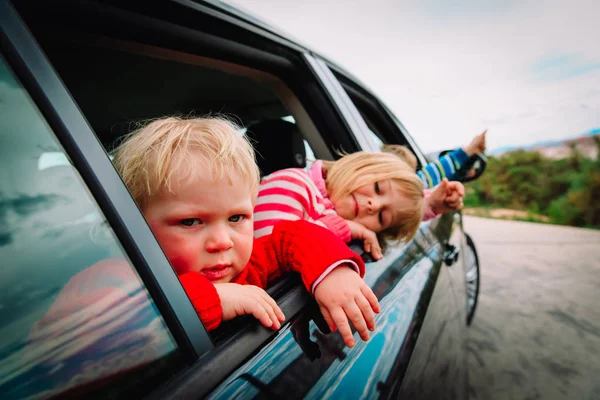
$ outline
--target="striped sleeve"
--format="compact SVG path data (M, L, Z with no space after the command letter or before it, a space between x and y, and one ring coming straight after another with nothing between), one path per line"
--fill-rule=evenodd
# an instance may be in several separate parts
M254 210L254 237L258 238L271 234L275 225L281 221L307 220L330 230L345 242L350 241L351 237L350 229L346 221L336 213L330 200L324 197L306 172L300 169L286 169L274 173L264 178L260 185L257 201Z
M432 162L416 173L423 182L425 186L430 188L436 186L441 182L443 178L447 178L450 180L456 180L456 173L469 158L467 154L461 149L457 149Z
M309 209L311 209L311 198L305 176L299 170L293 169L289 169L276 172L264 178L260 185L258 196L254 210L254 235L256 239L271 233L275 224L280 221L285 220L291 221L305 219Z

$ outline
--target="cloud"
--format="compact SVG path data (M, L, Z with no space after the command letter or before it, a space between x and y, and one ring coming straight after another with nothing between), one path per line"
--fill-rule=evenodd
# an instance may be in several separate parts
M400 119L422 149L427 152L465 145L471 137L485 128L490 128L488 139L490 148L568 137L600 125L600 47L597 42L600 32L597 16L600 11L600 2L592 0L500 1L493 0L467 1L425 0L421 2L374 0L370 3L350 2L342 9L335 0L324 1L310 0L300 3L269 0L229 0L238 3L346 68L376 93Z
M12 243L13 239L12 233L8 232L1 232L0 235L0 247L5 246L6 246Z
M0 202L0 207L6 207L7 209L11 209L20 216L25 217L34 214L38 212L47 210L61 203L63 204L72 202L68 197L54 194L40 194L33 196L23 194L19 196L11 199L6 199Z
M13 198L7 198L0 195L0 225L6 228L3 232L0 232L0 247L6 246L13 243L14 235L22 225L20 220L42 211L46 211L60 204L68 204L73 201L66 196L51 194L40 194L33 196L22 194ZM9 210L18 216L16 220L10 221L7 219Z
M499 0L480 0L476 1L468 0L455 0L451 1L445 0L422 0L415 3L425 14L443 19L455 18L458 17L495 16L499 13L509 13L524 2L523 1L511 0L497 1Z
M587 60L579 54L548 55L536 60L530 68L531 73L533 74L535 79L543 81L559 80L578 77L588 73L600 70L600 61L593 61Z

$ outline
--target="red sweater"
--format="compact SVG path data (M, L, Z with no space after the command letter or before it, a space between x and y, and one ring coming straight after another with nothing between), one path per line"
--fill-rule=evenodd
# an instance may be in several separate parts
M270 282L280 277L282 273L292 271L300 273L304 284L307 290L311 291L313 283L332 265L342 260L349 260L359 265L360 277L364 276L365 268L364 263L360 257L346 246L343 242L327 229L304 220L297 221L283 221L275 225L272 234L255 240L251 258L245 269L230 283L249 284L266 288ZM209 330L215 329L221 323L222 315L221 303L214 285L206 278L198 272L191 272L178 276L193 305L205 326Z

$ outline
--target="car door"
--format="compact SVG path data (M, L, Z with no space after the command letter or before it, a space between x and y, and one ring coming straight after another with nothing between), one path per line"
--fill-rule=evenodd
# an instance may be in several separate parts
M308 50L211 4L178 1L145 6L116 2L56 2L49 6L27 1L13 3L3 0L3 39L3 47L28 90L60 138L66 152L115 231L166 324L183 361L167 375L151 382L162 387L152 394L157 398L177 397L190 398L262 398L321 398L330 396L395 398L402 393L411 394L419 386L447 389L455 371L453 355L444 346L454 347L459 339L452 322L445 322L456 308L443 258L446 218L424 225L413 242L391 250L385 260L367 265L366 282L375 290L383 309L377 320L378 327L369 343L358 340L354 349L346 349L337 333L329 334L313 300L292 276L267 290L278 302L288 319L279 332L268 331L251 318L242 318L207 336L168 262L103 150L127 117L153 117L175 109L188 113L207 99L198 96L204 85L228 82L204 91L216 97L231 93L269 106L260 108L260 117L281 116L263 85L268 86L292 113L318 158L334 158L336 150L354 151L371 148L361 127L362 117L333 86L336 82ZM244 119L256 116L256 108L244 106L236 109ZM431 381L441 365L447 365L447 379ZM151 97L150 88L159 87L164 95ZM237 79L248 72L250 80ZM138 70L125 67L138 64ZM426 332L433 332L426 342ZM222 76L214 72L228 71Z
M465 275L461 252L464 240L460 213L448 213L433 220L422 223L419 234L414 240L425 249L431 262L431 281L423 296L429 306L421 314L415 309L415 325L421 327L414 332L407 349L405 377L397 393L410 397L417 396L421 398L437 398L441 396L451 398L464 398L466 394L466 322ZM373 151L379 151L383 143L403 144L412 149L421 167L426 163L426 159L404 127L384 104L345 71L331 63L326 64L343 90L342 99L363 118L362 132Z

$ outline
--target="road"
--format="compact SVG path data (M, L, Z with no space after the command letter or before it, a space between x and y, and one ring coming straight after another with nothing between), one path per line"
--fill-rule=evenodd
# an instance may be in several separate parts
M465 230L473 237L479 253L481 265L481 291L478 308L473 324L469 330L469 390L471 399L600 399L600 231L521 222L495 220L465 216Z

